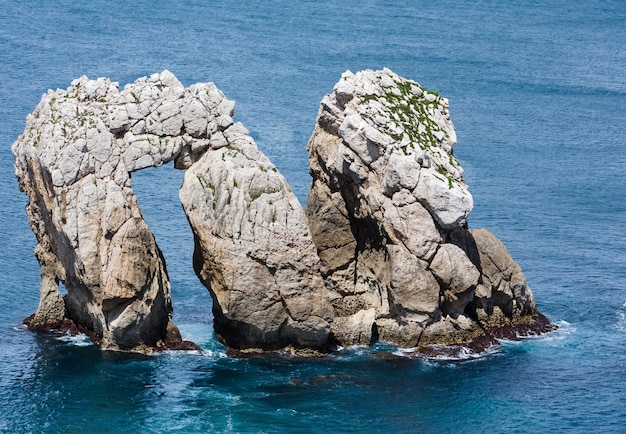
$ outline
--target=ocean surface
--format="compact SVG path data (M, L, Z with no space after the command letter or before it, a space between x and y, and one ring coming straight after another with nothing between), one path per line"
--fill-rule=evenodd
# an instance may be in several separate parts
M435 1L182 1L0 1L0 433L191 432L451 432L626 432L626 4L623 0ZM192 236L177 198L183 174L170 166L135 173L132 180L141 208L165 256L172 284L175 318L184 338L198 342L204 353L166 353L152 357L97 350L86 338L30 333L20 322L38 307L39 268L32 251L36 241L26 221L26 196L17 189L10 146L25 127L25 119L48 88L66 88L77 76L108 77L122 85L166 68L187 85L211 80L236 104L235 119L244 123L258 144L288 180L304 205L310 180L305 149L322 96L330 92L343 71L384 67L447 96L459 139L454 153L462 163L475 203L469 227L486 227L502 239L523 269L540 308L561 329L544 337L504 343L486 355L456 360L429 360L388 356L397 351L383 345L345 350L322 359L306 360L283 357L229 359L213 334L210 296L191 270Z

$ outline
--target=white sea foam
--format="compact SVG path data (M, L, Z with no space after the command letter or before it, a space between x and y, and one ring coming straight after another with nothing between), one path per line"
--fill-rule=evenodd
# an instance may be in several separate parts
M28 329L28 327L24 324L19 324L21 325L16 325L12 327L12 330L18 332L27 331Z
M202 355L210 359L216 360L228 358L228 356L225 350L219 351L221 350L214 350L202 348Z
M615 329L622 332L626 331L626 301L620 308L617 312L616 317L617 315L617 320L614 326Z
M576 326L572 324L565 320L560 320L555 323L560 327L555 331L542 336L546 338L553 336L559 337L560 336L568 336L575 333L577 330Z
M338 360L349 360L363 358L367 358L372 356L377 353L384 352L386 351L382 349L377 344L372 347L365 345L356 345L344 347L342 346L337 347L335 351L329 355Z
M397 348L392 351L392 354L404 356L407 356L411 354L416 352L417 348L418 347L415 347L411 348Z
M87 335L80 333L76 335L65 334L56 338L57 340L68 343L68 344L80 347L88 346L93 344Z
M551 346L559 346L563 345L563 342L568 340L572 335L576 333L577 328L566 320L560 320L555 322L558 327L556 330L546 333L538 335L520 336L518 340L498 339L498 342L505 348L510 348L523 346L529 344L529 342L539 345L545 344Z

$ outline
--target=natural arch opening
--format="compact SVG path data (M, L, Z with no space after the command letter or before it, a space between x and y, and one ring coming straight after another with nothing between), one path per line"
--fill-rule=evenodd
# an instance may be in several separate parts
M212 303L210 294L193 272L192 260L194 248L193 234L179 200L178 192L184 178L184 171L175 169L173 161L160 167L144 169L131 173L131 184L143 217L154 236L164 258L170 282L173 311L173 322L179 329L183 338L202 346L214 337L213 326Z

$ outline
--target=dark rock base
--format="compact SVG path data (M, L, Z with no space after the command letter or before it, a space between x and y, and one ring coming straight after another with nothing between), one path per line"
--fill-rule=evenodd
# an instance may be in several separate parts
M514 341L518 341L524 338L541 335L557 330L558 326L552 323L542 314L538 312L531 320L522 323L491 327L484 328L484 334L474 338L470 341L461 345L456 344L452 345L432 344L419 346L412 355L430 358L456 358L461 359L466 355L468 351L474 354L480 354L495 346L499 345L499 339L504 339Z
M237 348L230 346L224 338L220 334L216 334L217 340L226 347L226 355L233 358L249 358L256 357L261 355L266 356L282 356L308 358L324 357L336 350L336 346L332 345L328 345L328 347L315 349L313 348L298 348L293 346L289 346L280 348L265 349L259 348Z
M558 326L552 323L541 313L537 313L533 319L524 323L484 328L484 333L463 344L436 344L420 345L412 352L405 356L414 357L457 359L467 358L468 353L476 355L483 353L495 346L499 345L499 339L517 341L527 337L538 336L557 330ZM237 349L226 345L226 352L229 357L238 358L245 358L256 357L260 355L269 356L273 355L279 357L283 356L309 358L323 357L332 353L337 348L331 345L325 351L290 347L270 351L261 349ZM31 331L63 335L66 334L74 336L80 333L87 335L96 346L100 346L101 338L93 332L67 318L50 324L39 324L31 326L34 314L22 320ZM156 346L149 349L141 348L142 352L183 351L195 351L202 352L201 348L193 342L184 340L176 326L169 324L165 339L158 342ZM217 339L224 344L223 340L219 335Z
M51 333L61 335L69 335L74 336L82 333L89 337L96 346L100 347L102 342L102 338L92 331L68 318L50 323L33 325L32 321L35 315L34 313L22 321L31 331L46 333ZM157 342L156 346L148 348L140 348L139 350L146 353L155 352L160 352L168 350L175 351L195 351L202 352L201 347L190 341L183 340L181 335L177 327L170 323L168 326L166 335L164 339Z
M402 357L390 353L380 353L379 357L387 359L424 358L433 359L456 359L460 360L479 355L500 344L499 339L515 341L534 336L539 336L557 330L558 326L550 322L543 314L538 312L532 317L525 317L518 322L510 324L483 328L482 333L474 333L472 338L466 342L453 344L435 343L418 346L414 351L405 353ZM262 356L314 358L320 358L330 355L338 348L331 344L326 350L301 349L292 347L270 350L254 348L239 349L228 346L222 337L218 335L218 340L226 346L226 353L229 357L238 358L248 358Z

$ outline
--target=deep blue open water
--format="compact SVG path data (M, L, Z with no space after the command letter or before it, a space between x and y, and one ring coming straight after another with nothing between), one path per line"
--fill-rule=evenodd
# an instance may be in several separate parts
M626 432L626 2L619 0L404 1L181 1L89 2L0 0L0 432L580 432ZM211 80L231 99L237 100L235 118L245 124L259 145L285 175L303 204L309 185L305 147L323 94L329 93L343 71L386 67L448 97L459 140L454 153L462 163L475 203L469 226L488 228L501 238L524 270L540 309L561 329L543 338L507 343L487 356L459 361L387 358L389 347L359 348L314 361L283 358L229 359L213 335L210 298L191 270L192 237L176 195L183 175L169 166L134 174L133 184L146 218L164 252L172 282L176 322L185 338L198 342L205 354L174 353L148 357L100 351L84 339L39 335L26 331L20 322L37 308L39 273L33 250L35 242L24 212L26 197L16 189L10 145L24 129L25 119L48 88L66 88L74 78L107 76L122 84L168 68L186 85Z

